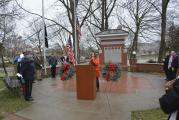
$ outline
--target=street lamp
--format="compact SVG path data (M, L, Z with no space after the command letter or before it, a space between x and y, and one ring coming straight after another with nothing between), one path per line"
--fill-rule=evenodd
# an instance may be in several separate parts
M133 51L132 54L133 54L133 58L136 58L136 51Z

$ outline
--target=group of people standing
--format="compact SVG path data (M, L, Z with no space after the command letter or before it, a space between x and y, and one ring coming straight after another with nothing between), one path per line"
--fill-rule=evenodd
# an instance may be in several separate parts
M54 56L56 55L51 55L48 60L48 62L51 68L51 77L54 78L56 77L56 72L57 74L56 67L58 63L58 61L56 57ZM60 60L61 64L68 63L69 63L69 57L64 55L60 57Z
M176 55L175 51L171 51L171 53L166 56L164 60L164 68L163 66L165 73L166 77L166 81L169 81L175 79L177 74L179 63L179 56Z
M42 80L42 64L40 60L36 55L35 57L31 51L27 51L21 54L20 55L17 61L17 77L19 80L23 89L23 91L24 97L26 101L31 101L33 100L32 95L32 83L34 83L35 77L35 72L36 74L36 79L38 80ZM57 59L54 55L51 55L48 60L48 62L51 68L51 74L52 78L54 78L56 77L56 73ZM61 59L62 63L68 60L69 59L63 56Z
M27 51L20 55L19 59L18 57L17 70L17 76L20 81L21 85L23 86L23 90L24 98L26 101L31 101L33 100L32 95L32 85L35 79L35 74L36 72L37 79L41 80L42 78L42 74L41 76L42 70L41 72L42 68L41 62L37 56L35 57L32 52L28 51ZM97 91L99 91L99 82L100 70L99 57L97 53L93 53L92 52L91 57L89 64L95 66L96 76L96 83ZM56 57L53 55L49 57L48 62L51 67L51 72L52 78L55 78L56 74L56 66L58 61ZM62 64L69 62L69 58L66 56L62 56L60 59Z
M159 100L161 108L165 113L169 114L168 120L179 120L179 73L179 56L176 55L175 51L171 51L171 53L166 56L164 60L164 68L163 66L165 73L166 77L165 88L166 92ZM178 73L178 77L177 75Z

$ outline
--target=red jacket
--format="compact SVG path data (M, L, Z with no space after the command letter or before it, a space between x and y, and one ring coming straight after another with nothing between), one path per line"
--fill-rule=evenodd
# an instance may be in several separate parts
M96 77L99 77L100 75L100 66L99 57L94 58L94 57L90 60L90 64L94 65L96 68Z

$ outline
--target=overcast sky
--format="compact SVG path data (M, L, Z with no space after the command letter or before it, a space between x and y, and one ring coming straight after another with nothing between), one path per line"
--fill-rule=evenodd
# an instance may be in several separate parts
M17 0L25 9L34 13L40 14L41 16L42 12L42 0ZM53 19L57 13L62 10L59 6L57 7L54 6L54 5L57 0L44 0L45 13L45 17L47 17ZM32 21L32 18L35 17L37 17L30 14L29 15L28 13L29 17L25 17L23 20L19 21L18 22L17 27L19 28L17 28L19 32L19 34L20 32L22 36L25 29L26 31L26 27L28 26L27 22L28 23L27 21ZM117 24L112 25L116 28L118 24ZM171 7L177 9L177 7L175 6L173 7ZM58 11L57 9L58 7ZM28 33L28 30L27 31Z
M36 13L40 15L42 15L42 0L17 0L20 5L22 5L22 7L31 12ZM45 17L52 18L55 16L55 11L57 11L54 6L54 4L56 0L44 0L45 16ZM24 30L28 25L28 22L26 21L31 21L33 17L38 17L30 14L27 15L29 16L24 18L20 21L18 21L17 26L18 31L22 34L23 34Z
M23 7L31 11L32 12L34 12L39 14L43 13L41 12L42 10L42 0L18 0L20 4L21 3L23 6ZM46 11L53 10L53 6L56 0L44 0L44 6Z

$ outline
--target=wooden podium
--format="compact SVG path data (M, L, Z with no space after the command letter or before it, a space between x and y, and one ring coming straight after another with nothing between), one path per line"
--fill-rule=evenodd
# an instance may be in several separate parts
M96 97L96 80L95 67L91 65L77 65L76 68L76 77L77 93L77 99L88 100L94 100Z

